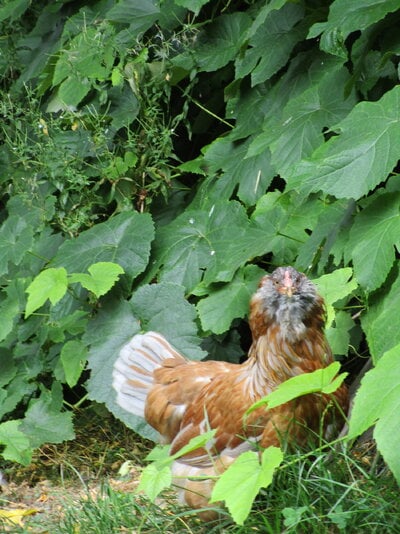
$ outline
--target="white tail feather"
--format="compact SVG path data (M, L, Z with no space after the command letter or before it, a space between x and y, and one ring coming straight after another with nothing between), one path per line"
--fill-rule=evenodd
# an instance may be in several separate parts
M153 384L153 372L158 368L162 366L164 360L171 358L184 358L176 352L163 336L154 332L149 332L135 336L124 346L123 346L114 365L113 374L113 388L117 391L117 396L116 400L119 405L130 413L144 418L145 405L147 396Z

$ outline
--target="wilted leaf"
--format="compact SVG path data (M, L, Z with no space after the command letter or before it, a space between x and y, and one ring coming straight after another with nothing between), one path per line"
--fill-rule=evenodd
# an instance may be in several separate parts
M278 447L270 447L263 451L260 464L258 452L248 451L240 455L228 469L224 472L216 483L212 493L211 502L225 501L227 507L234 520L237 524L242 525L250 512L252 504L260 489L266 487L272 482L274 471L279 466L283 459L283 453Z
M19 509L15 508L10 510L0 509L0 524L4 522L7 524L17 525L22 527L23 523L22 519L27 516L35 514L40 511L36 509ZM6 531L10 531L9 530L6 526Z
M370 427L375 424L374 435L378 448L400 485L400 448L394 445L400 441L400 383L398 378L400 374L400 344L398 344L380 358L375 367L366 373L356 394L349 424L348 439L354 439Z
M28 317L45 303L48 298L53 305L54 305L64 296L68 288L67 271L62 267L58 268L50 268L43 271L36 276L26 290L29 296L28 296L25 313L25 318Z

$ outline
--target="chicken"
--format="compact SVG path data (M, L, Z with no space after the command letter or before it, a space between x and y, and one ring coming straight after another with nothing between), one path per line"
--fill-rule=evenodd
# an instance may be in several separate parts
M171 444L172 455L194 438L210 429L217 429L214 437L206 446L191 452L175 461L172 468L176 483L180 488L181 501L194 508L207 508L216 475L221 474L242 452L259 447L278 446L283 443L304 445L312 435L342 419L348 404L347 388L343 384L333 395L309 394L270 410L261 407L246 415L246 411L257 401L271 392L280 384L291 377L325 367L332 362L333 358L324 333L325 315L323 300L311 280L291 267L279 267L272 274L263 277L250 303L249 323L252 335L252 341L247 360L240 365L221 361L192 361L179 354L161 334L150 332L135 336L122 349L114 367L113 386L117 393L117 403L129 412L145 418L147 422L159 432L163 441Z

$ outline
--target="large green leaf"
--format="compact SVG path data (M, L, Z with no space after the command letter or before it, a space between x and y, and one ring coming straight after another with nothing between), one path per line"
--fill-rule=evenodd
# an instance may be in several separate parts
M325 60L326 68L321 68L320 72L310 75L311 81L310 87L296 97L290 99L284 109L279 123L270 133L272 140L270 147L272 155L272 163L279 173L284 176L295 163L310 156L315 149L324 141L323 131L335 124L346 116L351 110L355 103L354 93L345 94L346 86L350 79L349 73L340 62L334 62ZM331 91L334 85L336 91ZM268 125L264 127L268 130Z
M140 214L133 211L122 213L81 233L78 237L64 242L52 262L53 266L63 266L69 273L84 272L94 263L101 262L111 262L119 264L124 270L130 281L143 271L147 264L150 252L150 246L154 233L152 220L149 214Z
M187 357L193 359L202 359L207 354L199 348L200 340L197 335L197 329L195 323L197 316L195 307L187 302L185 295L184 288L178 285L167 283L161 283L142 286L133 294L131 301L132 308L135 314L140 320L142 328L147 331L154 330L164 335L173 346L180 351Z
M211 0L176 0L175 3L188 9L198 15L199 12L202 6L208 3Z
M337 240L338 235L343 227L348 227L351 221L351 217L355 208L355 204L353 200L339 200L325 204L318 219L315 224L311 235L304 244L300 245L298 249L298 255L296 259L296 266L302 270L306 270L312 266L316 266L318 272L322 272L328 261L333 248Z
M0 276L7 272L8 268L8 263L11 262L16 265L20 263L26 252L33 246L33 231L28 222L20 215L11 215L2 225L0 229Z
M378 362L375 368L371 369L363 378L359 389L356 394L349 424L348 438L352 439L360 435L371 426L375 424L374 435L378 448L400 485L400 448L396 445L400 439L400 344L398 344L383 355Z
M249 309L249 300L256 289L261 277L266 273L255 265L249 265L237 271L231 282L219 288L212 290L209 296L201 300L197 305L197 307L203 330L215 333L220 334L228 330L234 318L244 318Z
M0 21L7 20L9 17L11 21L17 20L28 8L30 4L30 0L9 0L5 5L1 6L0 11Z
M400 198L400 193L392 192L378 196L363 210L356 216L350 232L348 243L346 247L347 257L352 259L357 280L369 292L375 290L384 282L395 260L395 246L400 251L400 214L399 210Z
M32 401L19 428L22 431L28 436L32 447L36 448L45 443L60 443L66 440L74 439L75 435L73 429L72 416L72 412L61 412L61 406L62 398L61 385L54 381L52 391L43 390L39 398Z
M398 0L362 0L362 2L350 2L347 0L335 0L330 6L328 20L323 23L318 23L311 27L309 37L316 37L323 31L327 33L337 30L339 31L343 40L353 31L360 31L364 29L385 17L389 13L399 9L399 5Z
M236 270L248 260L270 250L270 227L264 228L251 224L242 205L236 202L225 202L213 203L208 209L189 209L179 216L170 224L160 229L157 236L155 247L155 255L161 268L161 280L184 285L188 291L192 291L203 278L205 283L231 280Z
M249 46L243 57L239 56L235 64L236 74L236 78L242 78L251 73L252 87L267 80L283 66L285 65L295 44L305 35L305 27L296 24L301 21L304 15L303 7L292 3L288 3L279 10L274 10L269 13L264 21L249 39Z
M250 511L252 504L260 489L269 486L272 481L274 472L279 466L283 459L283 453L278 447L270 447L262 452L261 457L261 464L259 453L252 451L247 451L240 455L235 461L221 476L216 483L212 493L211 501L214 502L223 500L236 523L242 526Z
M109 20L126 24L129 24L129 30L133 33L132 37L135 38L139 33L147 30L157 19L159 12L158 2L155 0L142 0L138 1L126 0L120 0L114 4L113 7L107 12L106 17Z
M370 299L366 310L361 316L361 325L366 335L370 352L375 363L386 352L391 349L400 342L400 314L398 313L399 307L400 284L399 265L397 261L384 287L380 290L375 292Z
M142 418L129 414L115 403L116 394L111 386L113 366L121 348L131 337L139 332L141 328L146 331L153 330L160 332L180 351L188 357L197 359L206 356L199 346L201 340L197 336L197 330L195 322L196 314L195 308L185 300L183 287L170 284L154 284L147 286L143 286L135 292L130 303L106 298L99 313L89 324L84 339L84 343L90 346L88 358L88 365L91 370L91 375L87 385L89 396L92 400L106 403L108 409L129 426L142 435L151 439L156 439L156 432L147 425Z
M291 378L282 383L273 391L255 403L245 412L249 414L255 410L263 406L267 407L271 409L288 402L294 399L307 394L320 392L326 394L331 394L340 386L348 373L343 373L337 376L340 369L340 363L335 361L325 368L315 370L315 371L298 375Z
M251 18L245 13L241 12L237 12L232 14L222 15L205 28L205 30L199 37L199 43L195 53L195 60L202 71L214 71L221 68L234 59L242 44L246 31L251 23Z
M0 424L0 444L4 445L5 447L1 454L5 460L17 462L23 465L30 465L32 454L32 448L28 438L19 428L22 420L11 420Z
M247 155L248 149L252 140L250 137L247 141L236 142L228 136L227 137L219 138L206 149L204 156L204 163L210 171L216 173L222 169L223 174L219 175L213 187L208 184L203 185L208 198L213 198L220 199L222 193L224 198L229 198L237 187L237 196L247 205L254 205L259 198L265 191L276 173L271 165L269 151L265 150L261 153L250 156Z
M400 150L400 86L388 91L378 102L362 102L355 106L345 119L337 126L338 134L317 148L309 159L304 159L287 172L285 177L290 187L300 190L305 194L321 190L338 198L351 198L358 199L385 180L396 164Z
M333 304L342 299L349 296L357 287L357 281L352 276L353 272L350 267L339 269L337 269L333 272L313 280L323 298L324 298L327 310L327 325L330 326L335 314L333 308Z

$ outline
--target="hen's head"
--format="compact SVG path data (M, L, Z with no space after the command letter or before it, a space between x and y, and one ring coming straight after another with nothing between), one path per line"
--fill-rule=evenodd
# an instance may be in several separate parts
M273 271L271 275L263 277L257 291L252 300L252 316L255 321L261 321L267 326L278 325L283 337L293 341L302 337L309 326L324 328L324 305L323 300L318 294L315 285L303 274L291 267L279 267Z

